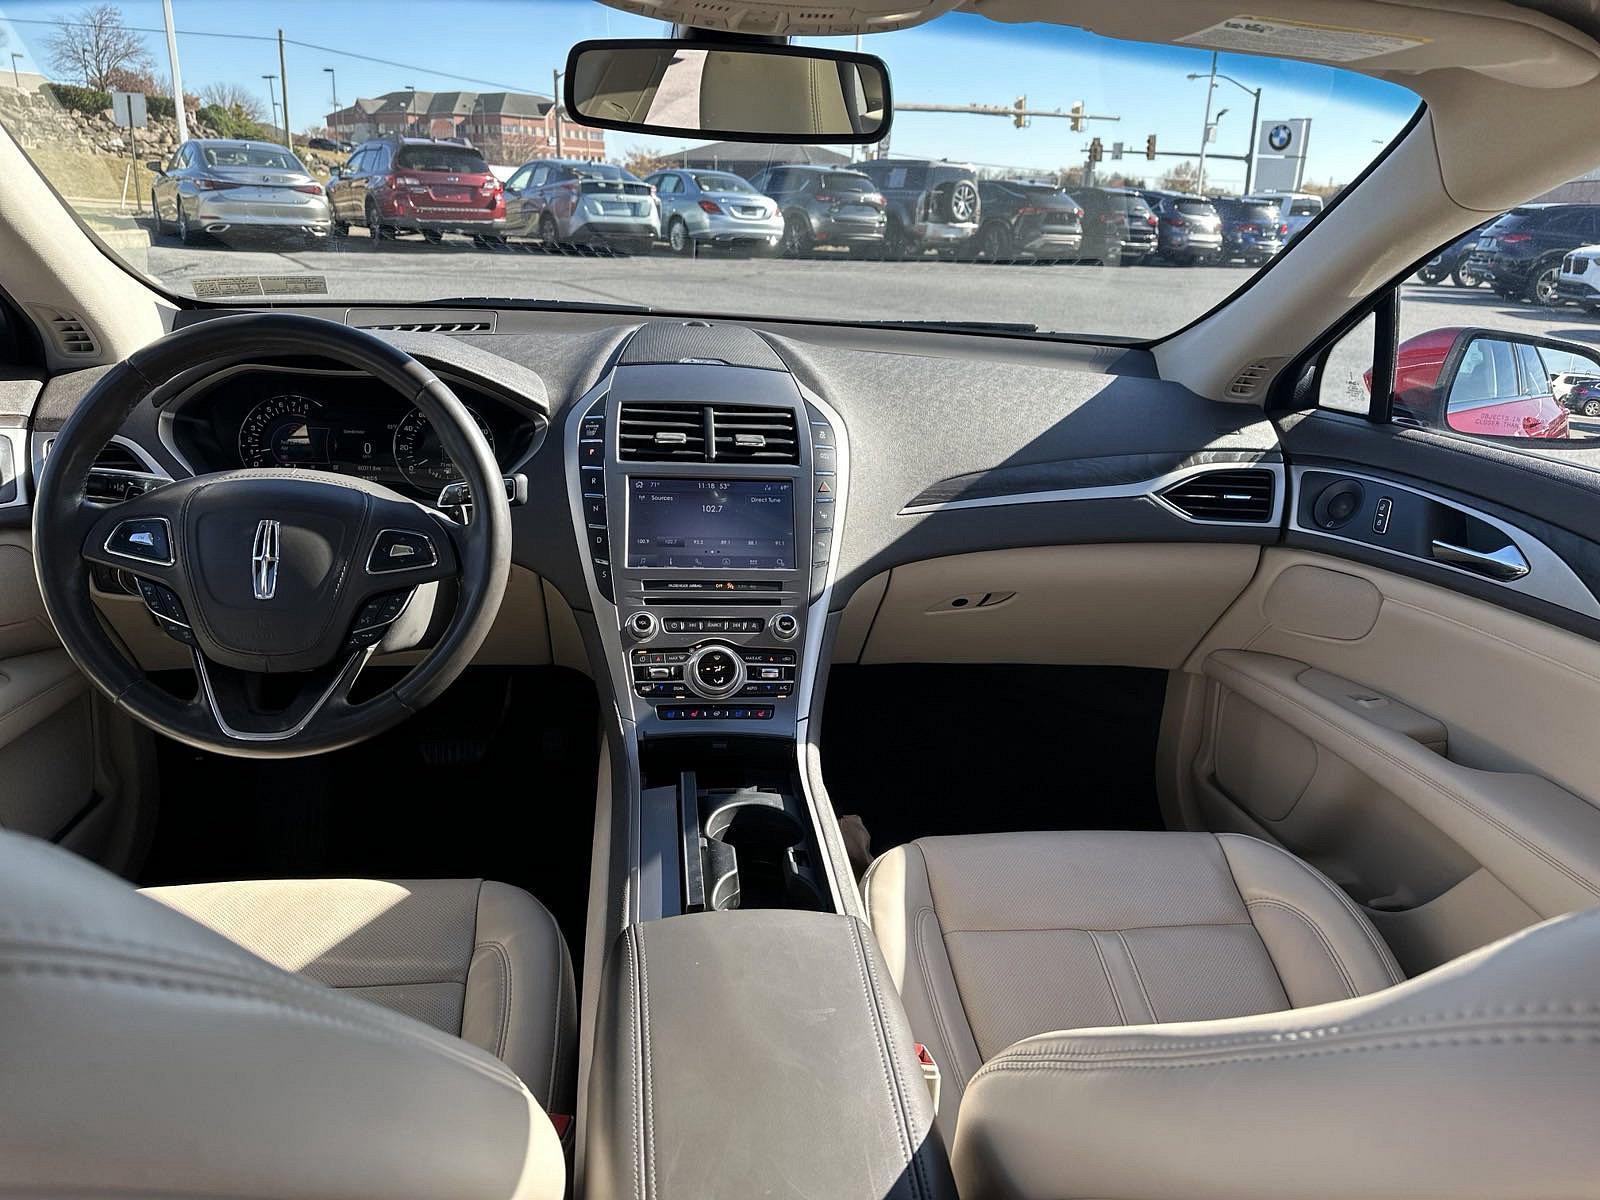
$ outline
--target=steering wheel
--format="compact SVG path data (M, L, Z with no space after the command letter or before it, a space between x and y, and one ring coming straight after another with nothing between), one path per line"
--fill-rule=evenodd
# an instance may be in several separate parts
M317 318L271 313L214 318L166 336L135 353L97 381L56 436L36 489L32 530L37 577L49 617L70 656L93 683L138 721L191 746L238 757L291 757L329 751L376 735L435 700L471 661L498 613L509 571L512 528L500 468L474 420L452 391L417 360L367 332ZM197 368L274 355L324 357L364 371L392 387L428 419L471 491L472 519L464 525L372 481L297 468L233 470L195 476L114 505L89 500L85 489L93 461L135 407L158 385ZM188 700L171 694L125 657L100 618L89 587L96 565L129 573L161 629L191 647L198 689ZM455 608L420 662L391 687L358 702L351 691L372 653L413 647L423 639L454 582Z

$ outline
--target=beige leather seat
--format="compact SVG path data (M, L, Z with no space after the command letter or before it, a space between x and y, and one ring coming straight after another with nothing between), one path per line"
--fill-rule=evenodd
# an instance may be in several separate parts
M0 1195L254 1196L322 1200L561 1197L565 1186L564 1153L541 1100L554 1095L570 1114L574 999L571 967L554 921L530 896L503 885L473 881L385 883L366 881L270 882L159 889L146 896L81 859L31 838L0 832L0 1152Z
M1042 832L924 839L882 855L863 881L870 920L905 1004L913 1033L932 1053L943 1075L938 1122L947 1139L956 1131L966 1085L986 1062L1025 1038L1060 1030L1239 1017L1347 999L1391 986L1404 977L1377 932L1343 892L1303 861L1265 842L1239 835L1171 832Z

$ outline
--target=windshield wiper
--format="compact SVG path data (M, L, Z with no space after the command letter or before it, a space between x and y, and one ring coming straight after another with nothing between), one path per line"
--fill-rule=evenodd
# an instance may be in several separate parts
M434 299L415 302L416 307L459 307L467 305L485 307L521 309L532 311L580 311L634 313L649 313L654 311L650 306L630 303L599 301L584 301L498 296L470 296L458 298Z
M969 330L985 332L1002 332L1028 334L1040 332L1039 326L1030 323L945 320L883 320L859 323L875 327L908 329L947 330Z

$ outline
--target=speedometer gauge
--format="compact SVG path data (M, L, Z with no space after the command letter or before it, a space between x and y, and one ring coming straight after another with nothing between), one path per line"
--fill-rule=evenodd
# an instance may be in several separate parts
M396 427L394 439L394 453L399 470L409 484L419 490L435 492L447 484L460 480L462 476L446 452L436 430L420 410L413 409ZM475 410L466 408L492 450L495 445L494 436L488 424Z
M238 434L239 458L242 466L253 468L327 464L329 457L329 429L316 423L315 415L320 406L319 402L299 394L283 394L268 398L252 408L243 421Z

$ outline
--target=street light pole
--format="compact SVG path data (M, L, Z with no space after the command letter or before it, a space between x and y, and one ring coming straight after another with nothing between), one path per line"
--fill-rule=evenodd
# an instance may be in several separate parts
M293 149L287 93L287 76L284 37L281 27L277 32L278 47L280 63L284 144L292 156Z
M162 0L165 35L169 58L172 94L175 107L176 135L180 145L188 140L187 119L171 0Z
M1245 159L1246 167L1245 194L1249 194L1253 189L1256 148L1256 143L1259 133L1259 113L1262 91L1261 87L1251 88L1233 77L1213 70L1210 76L1193 73L1189 74L1185 77L1191 81L1204 78L1219 79L1229 82L1253 98L1252 118Z
M1205 160L1208 142L1211 131L1211 109L1217 73L1218 53L1214 51L1211 60L1202 130L1202 140L1199 153L1196 189L1197 194L1204 195Z
M274 74L264 74L260 77L267 82L268 86L274 132L275 137L278 127L278 109L277 96L274 82L279 77Z
M416 89L414 85L405 85L408 92L406 135L415 136L415 99Z
M337 92L336 72L334 67L324 67L323 72L330 74L330 80L334 121L333 131L336 135L340 132L337 124L340 108Z
M563 151L561 122L560 81L564 74L561 70L556 69L552 71L553 83L551 114L554 140L554 149L556 157L561 158Z
M10 56L16 90L21 94L20 77L18 71L17 62L23 57L21 53L13 52Z

